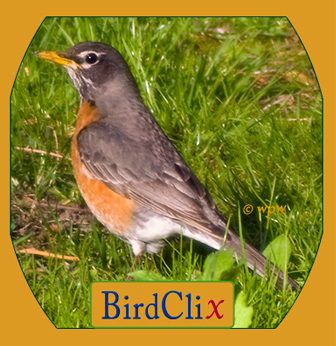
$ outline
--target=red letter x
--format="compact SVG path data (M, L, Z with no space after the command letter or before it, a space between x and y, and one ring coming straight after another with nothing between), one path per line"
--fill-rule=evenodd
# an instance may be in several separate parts
M224 300L220 300L216 306L215 302L212 300L211 299L208 303L208 305L211 303L213 307L213 312L210 314L212 315L206 316L206 319L208 319L212 317L214 313L215 313L218 319L220 319L224 316L219 314L218 310L217 310L219 305L224 302Z

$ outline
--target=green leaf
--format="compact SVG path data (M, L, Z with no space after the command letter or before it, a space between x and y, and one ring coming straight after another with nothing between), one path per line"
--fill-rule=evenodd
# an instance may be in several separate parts
M269 260L280 268L280 269L284 271L289 261L289 260L291 253L291 247L290 242L287 236L285 235L281 235L276 238L267 246L263 252L263 255Z
M254 313L253 307L247 305L246 302L247 298L247 294L245 292L241 291L237 296L235 303L235 322L233 328L247 328L251 325L252 321L253 311Z
M152 271L140 270L127 274L130 276L136 281L164 281L167 279L160 274L159 274Z
M227 250L222 250L211 254L206 258L203 269L204 272L202 276L202 280L209 281L215 281L222 280L224 273L230 270L233 266L235 262L233 255L234 254L232 248Z

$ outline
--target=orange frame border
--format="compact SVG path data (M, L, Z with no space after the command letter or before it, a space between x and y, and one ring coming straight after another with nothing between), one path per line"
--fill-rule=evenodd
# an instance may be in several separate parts
M192 343L199 345L208 343L262 345L304 344L306 346L322 343L326 345L336 345L336 284L335 225L334 216L336 191L335 187L336 111L336 23L336 6L334 0L321 0L314 6L302 0L284 0L279 3L263 0L252 1L226 2L216 0L211 2L170 0L167 4L151 0L146 2L130 0L121 4L104 0L97 2L84 0L71 2L62 0L51 2L36 0L25 2L20 0L3 5L2 28L3 28L1 57L2 67L1 100L5 107L2 118L1 150L5 165L1 171L1 216L4 221L1 234L2 251L0 252L2 267L2 283L1 287L2 303L2 335L4 340L10 340L16 344L35 345L44 344L53 345L68 344L109 344L144 345L157 344L164 345ZM43 19L49 15L67 15L80 16L93 15L128 16L133 15L154 16L161 15L192 16L219 15L228 16L287 16L301 38L317 74L324 98L324 232L318 255L308 280L293 307L278 328L274 330L102 330L80 330L56 329L46 316L33 296L23 275L14 252L9 234L9 182L10 176L9 135L9 97L16 74L26 49Z

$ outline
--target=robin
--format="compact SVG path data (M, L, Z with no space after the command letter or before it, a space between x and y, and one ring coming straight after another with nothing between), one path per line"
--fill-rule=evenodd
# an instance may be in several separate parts
M227 221L219 212L210 195L185 162L161 129L153 116L144 104L136 82L121 54L114 48L106 44L95 42L84 42L71 47L65 52L39 52L38 57L60 64L65 67L81 98L80 106L72 143L71 154L74 173L78 186L87 204L98 220L112 232L130 244L136 258L145 252L157 253L163 245L163 240L171 235L181 234L216 249L221 249L225 236L225 248L233 248L238 259L243 256L241 240L235 232L227 227ZM265 257L251 245L244 243L247 266L262 276L266 276ZM287 282L296 290L297 284L288 277ZM283 273L279 272L278 277L283 281Z

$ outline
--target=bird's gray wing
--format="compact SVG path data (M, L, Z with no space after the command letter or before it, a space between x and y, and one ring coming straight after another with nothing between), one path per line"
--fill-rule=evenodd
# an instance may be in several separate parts
M214 225L223 224L223 220L218 213L215 205L207 191L180 156L174 147L161 130L155 123L150 124L147 133L143 135L136 135L126 134L120 126L116 126L107 121L96 121L83 129L77 136L77 142L81 160L94 177L102 181L109 187L116 192L135 201L140 205L156 213L179 220L194 227L209 231Z

